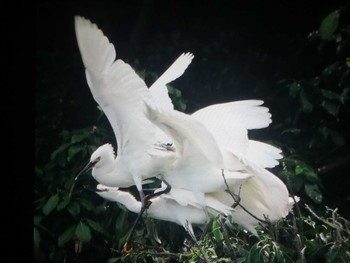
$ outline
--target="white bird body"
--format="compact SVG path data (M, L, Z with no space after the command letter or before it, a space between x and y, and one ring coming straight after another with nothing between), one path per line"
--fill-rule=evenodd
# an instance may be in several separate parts
M174 110L166 89L165 84L175 79L183 73L193 58L193 54L184 54L148 89L145 83L134 71L130 66L119 59L115 60L116 54L113 46L96 25L81 17L75 17L75 23L76 35L83 62L86 69L86 75L87 81L94 98L106 115L110 122L117 139L118 147L117 155L114 162L106 168L102 165L93 167L92 175L100 183L110 186L126 187L135 184L142 198L142 180L152 177L161 177L168 180L172 188L180 188L193 190L198 199L204 204L204 193L212 191L224 190L225 186L221 170L224 166L221 153L211 135L199 121L197 125L196 134L192 134L193 139L190 143L196 142L196 147L187 144L186 148L192 150L183 155L179 154L182 150L176 147L176 152L156 150L155 145L160 142L156 134L161 134L160 129L146 117L146 105L156 108L162 112L180 113ZM93 153L90 160L94 161L106 147L100 147ZM227 179L242 176L239 172L225 173ZM203 165L203 160L196 157L198 151L205 156L207 165ZM185 146L186 142L180 146Z
M260 221L247 213L244 209L245 209L258 218L265 221L265 216L270 222L274 222L288 215L291 208L291 200L287 189L283 182L277 177L265 169L257 166L249 166L253 164L245 163L247 172L254 174L248 180L243 181L241 185L228 183L231 192L239 196L240 200L240 205L235 207L235 209L232 213L232 221L233 221L241 225L254 234L257 235L255 227ZM213 197L227 205L227 194L222 192L213 192Z
M95 179L100 182L112 186L128 186L135 185L142 196L142 180L151 177L157 176L161 167L170 166L172 152L165 153L154 148L156 144L169 143L169 139L164 142L164 134L145 117L145 101L165 111L172 110L173 106L169 97L164 95L168 92L165 85L180 76L189 65L193 57L190 53L182 54L157 82L149 90L144 82L131 67L120 59L116 60L116 53L114 47L103 34L101 30L94 24L82 17L75 16L75 30L79 48L86 71L88 85L95 100L100 106L110 122L116 137L118 146L117 155L114 162L114 167L94 167L92 172ZM96 157L104 148L96 150L96 154L91 157Z
M182 195L185 200L192 200L191 202L184 205L179 204L178 200L174 199L172 195L165 194L151 199L152 203L147 210L147 216L157 219L175 223L182 226L195 238L193 226L203 227L207 222L207 216L201 205L196 202L191 191L183 189L175 189ZM205 198L210 217L214 217L225 211L224 215L227 216L231 215L231 220L242 226L253 234L258 236L257 232L255 228L260 221L250 215L239 206L236 206L233 210L232 206L235 202L231 196L226 192L222 191L220 192L205 193ZM106 200L123 204L128 210L138 214L141 210L142 203L137 201L133 195L128 192L119 190L118 187L110 187L99 184L96 193ZM248 180L245 185L249 191L244 191L244 186L242 191L240 204L253 213L257 217L264 220L264 212L271 213L271 211L267 211L264 206L257 202L250 202L249 194L254 193L253 182ZM279 214L276 218L270 217L271 223L285 216ZM288 213L294 203L290 197L289 204ZM300 200L297 197L296 201Z
M165 194L151 199L152 203L147 210L147 216L157 219L175 223L182 226L194 236L193 225L202 226L206 223L207 217L205 212L200 205L195 203L186 205L180 205L177 201L167 194ZM105 199L111 201L121 203L130 211L137 213L141 212L142 203L136 200L134 196L128 192L119 190L118 187L110 187L99 184L96 193ZM206 198L210 215L214 216L218 213L217 209L226 211L226 215L233 211L231 207L221 203L208 194ZM192 195L191 191L186 190L182 190L182 194L191 196Z
M226 190L226 185L220 184L223 180L220 181L222 170L218 169L214 162L210 162L210 154L206 153L211 149L215 149L215 141L222 140L223 137L218 138L218 132L214 138L207 136L206 129L201 127L200 123L191 116L180 113L173 114L173 112L161 113L155 109L149 108L148 110L150 119L172 137L177 148L182 150L182 158L179 158L178 164L178 168L173 170L168 173L166 178L167 182L175 188L185 188L190 189L189 186L184 186L185 183L191 185L191 189L197 198L198 202L203 205L203 197L199 195L208 192L214 192L214 196L222 202L227 204L227 194L222 190ZM259 154L264 157L262 161L252 158L246 149L252 145L248 139L246 139L246 148L242 148L242 153L234 154L231 150L232 144L221 144L220 151L225 155L223 167L226 167L223 171L231 192L241 198L241 205L261 220L265 220L265 215L270 221L275 221L286 216L290 209L290 200L288 191L284 183L276 176L265 169L264 166L272 165L278 157L279 150L269 145L257 142L257 148L267 149ZM251 216L240 207L231 214L235 220L253 233L258 220ZM182 200L175 190L171 190L170 194L183 205L186 200ZM259 127L256 125L251 125L250 128ZM220 134L226 137L230 134ZM216 161L221 162L220 158ZM205 187L211 188L211 191ZM217 155L217 151L213 152Z
M281 157L279 149L265 143L249 140L247 130L267 127L271 122L271 115L266 107L261 107L262 101L252 100L218 104L209 106L189 115L174 110L165 85L180 76L191 62L193 55L188 53L180 56L168 70L148 89L144 82L129 65L116 58L115 49L97 26L84 18L75 16L75 27L79 47L86 72L87 81L93 96L106 115L114 131L118 145L118 149L116 158L111 146L103 145L94 152L89 160L95 164L91 174L101 184L113 187L127 187L135 184L142 198L142 180L152 177L164 178L172 187L170 194L174 206L191 207L208 207L208 196L214 196L228 206L232 203L232 197L223 192L226 188L222 175L223 171L232 192L239 195L239 188L242 184L241 194L242 202L260 217L265 214L270 218L282 218L290 204L287 189L281 180L263 168L275 167ZM234 213L243 226L246 221L247 228L251 227L256 220L244 211ZM155 146L170 142L176 144L173 151L160 150ZM192 195L183 195L180 191L191 191ZM225 207L220 206L221 212L226 213ZM149 209L156 209L153 202Z

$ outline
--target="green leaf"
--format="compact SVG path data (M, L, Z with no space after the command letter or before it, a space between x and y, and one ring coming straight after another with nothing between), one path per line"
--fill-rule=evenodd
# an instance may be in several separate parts
M69 196L67 194L66 197L65 195L60 203L59 203L57 207L57 211L59 211L63 209L69 204L70 200Z
M37 215L39 216L34 216L34 225L39 225L43 218L41 215Z
M325 68L322 72L322 76L327 77L331 75L334 75L338 70L339 72L339 65L338 63L335 63L331 64Z
M168 89L169 96L174 97L174 98L181 97L181 91L170 85L167 85L167 89Z
M136 70L136 72L141 79L145 80L146 76L146 70L142 69L140 70Z
M50 157L51 162L52 161L55 160L60 153L67 149L70 145L69 143L64 143L66 144L63 144L53 152L52 153Z
M62 247L65 244L71 240L74 235L75 231L76 231L77 225L73 225L65 230L58 238L58 246Z
M298 175L302 173L303 173L303 168L299 165L298 164L295 168L295 174Z
M245 261L246 263L250 263L265 262L262 260L261 253L261 249L258 244L254 244L251 248L247 255L246 256Z
M184 102L180 101L176 104L178 110L184 112L185 111L187 106L186 105Z
M80 222L77 227L75 233L81 242L85 243L90 241L92 237L91 234L90 227L83 222Z
M169 95L172 94L174 94L175 91L174 90L175 88L170 85L166 85L166 86L168 90Z
M349 97L350 89L350 88L344 88L340 96L340 100L342 104L346 104L344 103L348 100L350 100L350 95Z
M314 183L315 183L319 182L319 178L316 172L310 167L305 164L299 163L295 168L295 174L298 175L303 174L309 182Z
M75 146L71 146L68 150L67 161L70 162L74 157L75 156L80 152L82 151L83 147L82 147L79 145Z
M109 258L107 261L107 263L114 263L119 261L122 259L119 257L115 257L113 258Z
M221 228L220 223L218 218L215 218L212 223L212 231L214 238L217 242L219 242L223 240L223 234L221 232Z
M39 248L40 244L40 234L36 227L34 227L34 235L33 240L34 238L34 244L35 248Z
M85 208L90 211L92 211L96 210L96 206L90 201L85 199L79 199L79 203Z
M74 134L71 139L71 144L77 143L82 141L89 137L89 133L85 133L81 134Z
M311 112L313 110L313 106L310 102L305 92L302 90L300 93L300 98L302 109L305 112Z
M283 253L283 252L280 247L279 247L277 243L273 242L273 252L275 252L271 254L274 254L273 258L273 262L284 262L285 260Z
M327 101L323 100L325 101L322 101L321 106L330 114L336 117L337 117L337 114L338 116L340 106L334 103Z
M333 100L339 100L340 98L340 96L336 93L332 91L323 89L321 89L321 92L322 96L328 99Z
M319 204L321 203L323 198L320 190L318 186L319 185L313 184L305 184L304 189L305 187L305 192L314 202Z
M87 224L94 230L95 230L95 231L108 236L108 233L107 232L101 225L94 221L90 219L86 219Z
M300 134L302 131L301 129L297 128L289 128L291 129L286 129L281 132L281 134L288 134L288 133L296 135Z
M43 207L43 209L42 210L45 215L48 215L57 205L59 201L59 197L56 193L55 195L51 196Z
M122 231L124 230L125 232L125 227L128 221L127 218L128 218L128 214L129 214L128 210L123 210L120 214L119 212L118 218L117 218L115 226L117 231Z
M78 215L80 212L80 205L78 203L74 202L70 203L67 207L68 212L74 217Z
M295 81L295 82L292 83L289 87L289 95L294 98L297 97L297 96L302 89L300 83L299 83Z
M302 177L298 176L294 177L293 178L291 183L292 189L295 191L293 192L298 192L302 187L304 183L304 179Z
M340 14L339 10L335 10L326 16L321 23L319 30L320 31L320 35L323 40L330 40L333 34L337 28L338 27Z

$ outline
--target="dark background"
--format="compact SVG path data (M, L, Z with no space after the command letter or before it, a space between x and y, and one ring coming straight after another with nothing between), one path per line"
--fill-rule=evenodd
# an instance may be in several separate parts
M182 96L187 104L186 112L190 113L201 107L215 103L245 99L263 99L270 109L274 125L295 117L298 107L277 91L276 83L282 79L308 79L317 75L323 70L327 59L319 54L316 46L307 41L310 34L319 28L320 23L328 13L340 7L347 6L345 1L316 2L312 1L277 1L273 3L241 1L172 1L146 0L144 1L72 1L68 2L40 1L36 3L36 20L35 59L36 63L35 120L35 163L40 164L46 163L51 152L59 146L58 135L62 129L79 129L96 124L99 114L86 82L83 66L75 37L74 26L74 15L82 15L97 24L116 47L117 57L127 62L138 71L144 69L159 75L183 52L191 51L195 58L183 76L172 83L178 89L182 91ZM265 141L276 139L276 135L270 128L253 133L254 138L260 138ZM146 83L151 84L153 80L146 78ZM315 168L322 164L314 164Z
M282 78L311 76L321 65L315 55L315 49L304 48L307 35L317 29L324 16L341 5L341 1L316 3L312 1L277 1L273 3L241 1L170 1L147 0L143 1L69 1L65 2L53 1L38 1L36 7L36 112L56 111L57 119L50 117L37 119L37 126L44 126L51 122L50 132L41 136L48 138L52 135L52 129L85 127L94 121L96 112L94 101L86 84L83 67L75 38L73 19L75 15L82 15L97 24L116 47L117 57L129 63L136 69L145 69L159 75L183 52L191 51L195 57L185 74L173 83L182 93L187 103L187 112L192 112L200 107L219 102L253 98L265 99L272 112L274 121L279 119L278 112L288 111L282 101L268 101L276 82ZM303 68L300 59L313 58L313 65L307 64Z
M84 16L97 24L116 47L117 57L129 62L135 69L144 69L161 74L180 53L187 51L193 52L195 58L186 73L175 84L183 93L183 97L189 101L188 110L189 112L201 106L218 102L252 98L263 98L268 96L277 79L289 77L298 59L302 57L295 53L299 45L305 45L305 38L311 31L316 30L324 16L340 5L341 1L326 1L319 3L308 1L277 1L273 3L241 1L170 1L148 0L145 1L96 1L92 2L78 1L66 2L43 1L37 3L36 29L37 66L42 69L55 71L56 78L70 79L71 85L67 99L79 98L86 103L73 110L63 109L64 113L76 125L85 125L90 122L87 114L81 114L91 106L92 98L85 84L84 74L75 38L73 17L78 14ZM50 53L55 63L51 64L40 56L44 52ZM311 71L317 70L309 67L299 69L300 76L306 75ZM56 89L52 85L46 89ZM307 53L303 59L307 59Z
M9 65L16 72L8 79L8 87L25 80L10 92L26 102L33 94L19 96L21 91L27 88L27 79L17 72L31 72L26 65L26 58L22 56L30 42L34 43L35 82L34 101L35 106L34 149L35 166L41 167L44 173L36 176L34 189L37 200L46 200L56 193L65 193L61 181L68 182L67 178L61 176L60 171L64 174L66 167L56 169L57 163L51 165L50 156L63 142L59 134L64 130L70 131L101 124L101 115L87 85L84 70L74 33L74 15L80 15L96 23L116 48L117 57L130 64L135 70L144 70L160 75L182 52L191 52L196 56L184 74L171 84L181 91L187 106L186 112L190 113L209 104L247 99L263 99L270 110L273 122L270 127L251 133L252 138L264 141L280 142L286 155L305 162L305 167L310 167L316 171L321 167L332 168L318 173L314 181L304 178L298 183L319 186L324 199L318 203L300 187L298 193L307 203L312 204L324 211L325 206L338 207L346 218L350 216L349 195L350 180L348 175L350 159L349 153L350 129L347 119L350 113L348 104L341 105L338 116L334 116L321 107L318 93L313 98L312 87L302 86L314 108L311 112L303 111L304 102L292 97L288 92L288 86L281 90L280 81L286 79L307 81L321 74L325 68L337 60L343 63L344 58L334 54L334 42L323 45L327 48L320 49L320 39L314 36L324 18L335 9L342 8L345 15L340 19L349 19L349 1L277 1L273 2L259 1L164 1L156 0L130 1L37 1L31 10L28 5L14 3L15 11L8 12L5 25L11 25L10 33L14 38L10 55L16 55ZM25 141L22 136L23 126L6 131L19 146L11 149L19 159L27 155L27 148L21 146ZM328 127L336 132L328 138L321 138L311 148L309 145L320 127ZM4 124L28 117L30 106L22 112L16 113L14 119L5 114ZM17 184L24 176L21 164L13 159L11 163L20 176L12 178ZM21 192L14 196L12 188L6 190L15 205L27 197ZM303 129L306 133L293 136L282 135L282 131L293 128ZM338 80L323 83L319 87L340 93L333 84ZM7 111L16 111L16 107L10 99L1 106ZM55 223L57 214L53 212L46 219ZM151 85L154 80L147 76L146 83ZM42 206L38 205L37 214L42 214ZM20 15L27 12L31 18ZM292 164L288 164L291 171L295 168ZM3 91L6 98L9 89ZM18 210L18 206L13 206L12 210ZM29 30L34 25L34 33ZM279 165L278 172L283 170ZM337 77L335 72L331 77Z

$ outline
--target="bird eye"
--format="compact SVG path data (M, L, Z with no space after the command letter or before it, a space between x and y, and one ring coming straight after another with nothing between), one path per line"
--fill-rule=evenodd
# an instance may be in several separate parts
M100 156L96 158L93 163L95 164L99 162L101 158Z

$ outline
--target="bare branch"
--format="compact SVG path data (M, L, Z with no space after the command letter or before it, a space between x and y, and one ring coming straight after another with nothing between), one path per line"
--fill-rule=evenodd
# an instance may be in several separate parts
M253 214L242 205L240 203L240 196L236 195L237 194L232 193L229 187L224 174L224 170L222 168L222 176L224 180L225 184L227 188L227 191L231 196L235 202L234 206L233 207L239 206L247 213L257 220L262 223L268 224L270 222L261 219L256 216ZM240 187L241 188L242 184Z

